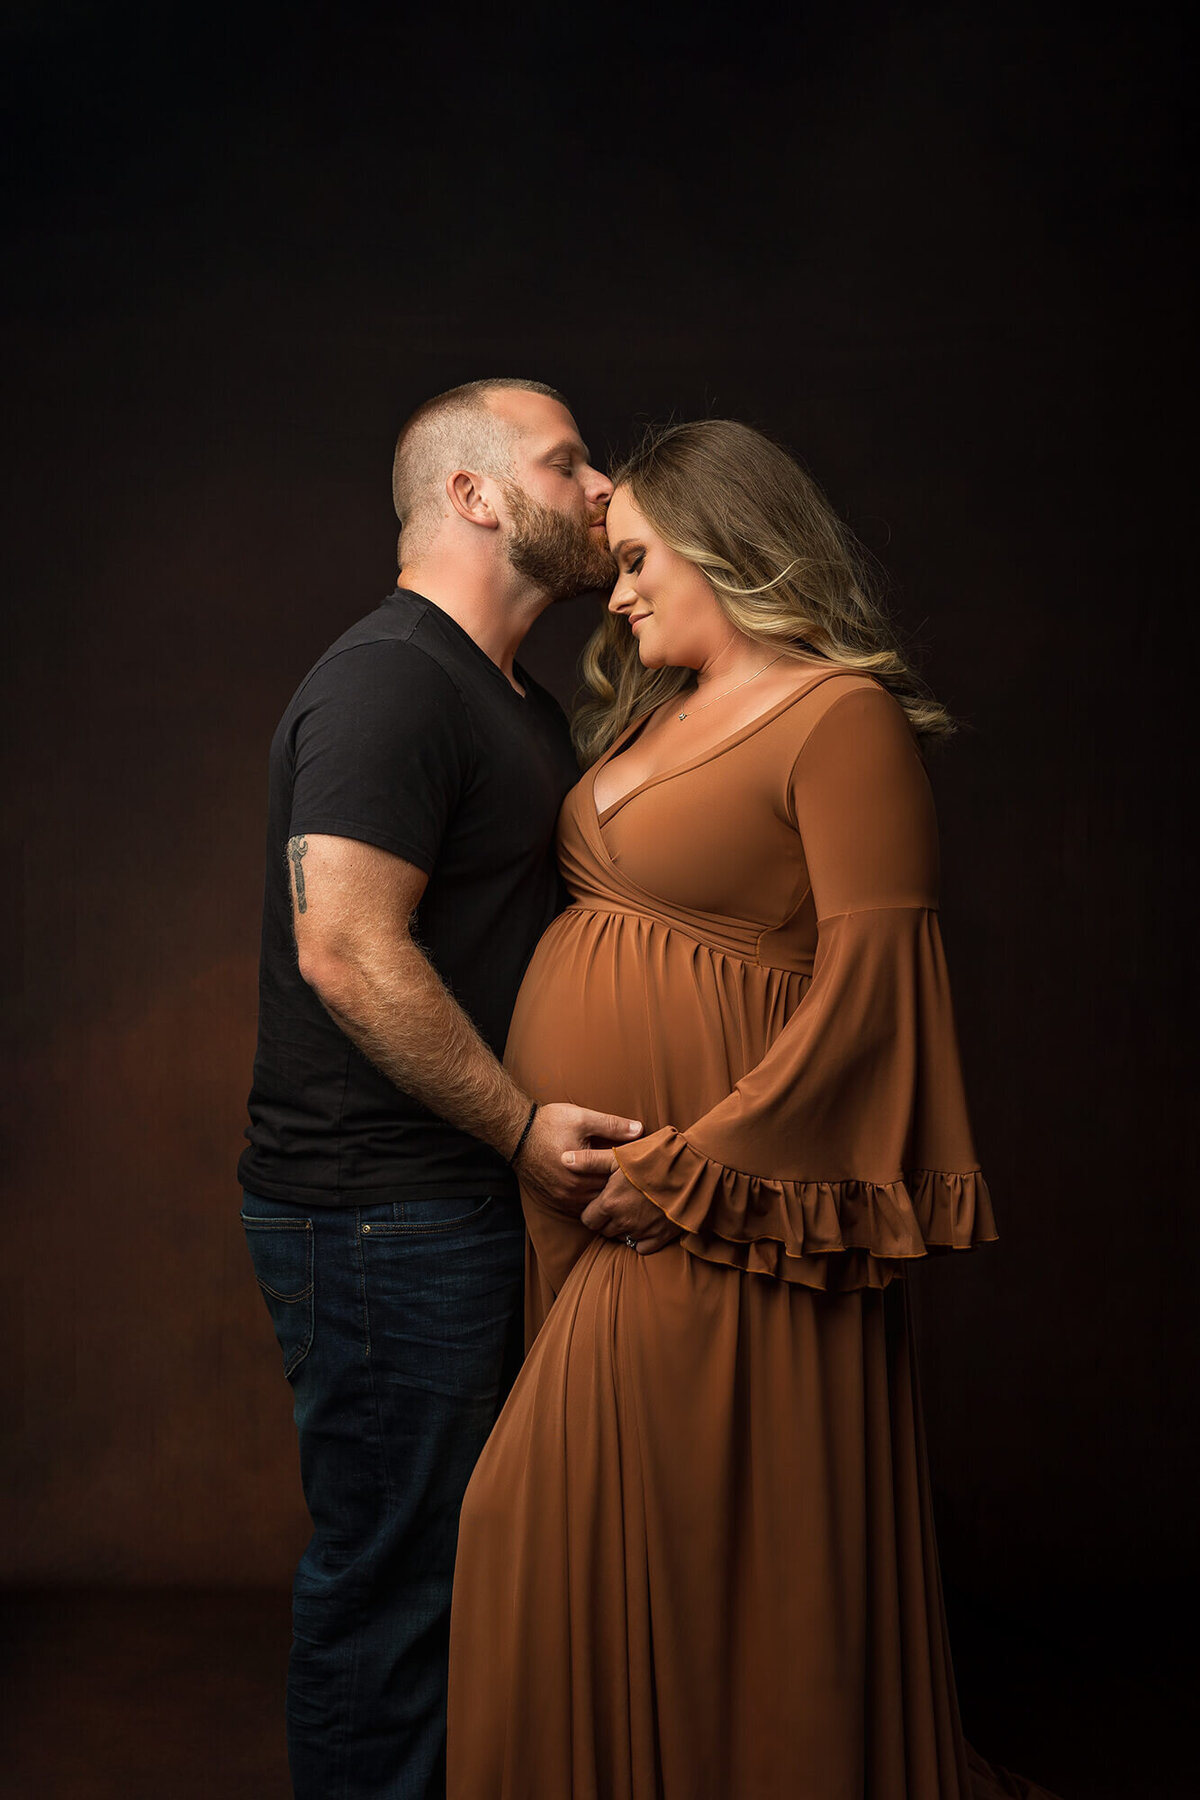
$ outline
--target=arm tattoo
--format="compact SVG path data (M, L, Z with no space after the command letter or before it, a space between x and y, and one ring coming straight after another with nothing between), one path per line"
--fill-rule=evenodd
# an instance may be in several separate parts
M305 881L302 863L309 847L305 836L292 837L287 843L287 854L293 866L294 871L297 906L299 913L304 914L307 908Z

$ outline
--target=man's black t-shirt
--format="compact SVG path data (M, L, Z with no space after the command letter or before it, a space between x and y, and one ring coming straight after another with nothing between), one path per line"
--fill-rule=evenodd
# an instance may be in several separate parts
M266 887L261 951L259 1035L247 1137L238 1172L243 1187L264 1197L340 1205L515 1191L515 1179L500 1155L395 1088L345 1037L299 974L292 924L288 839L308 833L360 839L405 859L430 875L414 922L414 937L496 1056L502 1055L517 990L533 949L565 898L554 859L554 828L561 801L579 773L559 703L517 665L524 699L464 630L439 607L412 592L398 590L333 645L300 686L276 732L271 751Z

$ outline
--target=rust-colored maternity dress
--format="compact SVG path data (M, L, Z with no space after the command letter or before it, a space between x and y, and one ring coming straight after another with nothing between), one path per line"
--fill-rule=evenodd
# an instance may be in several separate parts
M963 1800L974 1793L1025 1792L972 1776L959 1722L942 1602L904 1284L892 1280L931 1246L964 1249L997 1236L965 1106L937 913L938 847L930 787L900 706L873 678L821 669L806 685L704 753L642 783L597 816L591 769L565 800L558 849L573 901L542 937L518 997L505 1058L516 1080L539 1101L566 1100L644 1121L643 1138L615 1153L628 1178L685 1229L680 1240L650 1257L597 1235L527 1192L529 1355L470 1484L462 1515L452 1623L449 1800ZM600 762L632 743L636 721Z

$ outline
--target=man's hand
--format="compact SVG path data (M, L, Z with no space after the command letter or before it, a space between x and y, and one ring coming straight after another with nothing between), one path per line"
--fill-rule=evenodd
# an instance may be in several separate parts
M674 1224L657 1205L629 1182L619 1168L610 1150L574 1152L577 1166L581 1161L592 1175L607 1168L611 1172L603 1189L581 1214L581 1222L599 1235L614 1239L634 1237L638 1254L647 1255L655 1253L682 1235L682 1228Z
M542 1195L577 1215L607 1183L613 1163L610 1149L594 1150L597 1141L605 1146L633 1141L642 1133L642 1123L564 1103L540 1105L515 1166L522 1183L536 1188ZM598 1159L593 1169L588 1158Z

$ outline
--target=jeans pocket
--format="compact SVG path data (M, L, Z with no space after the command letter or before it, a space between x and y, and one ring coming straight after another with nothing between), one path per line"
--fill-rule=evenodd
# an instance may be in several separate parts
M241 1216L257 1280L271 1316L284 1360L284 1374L289 1379L311 1348L314 1322L313 1290L313 1233L311 1220L298 1217L256 1217L243 1212Z
M391 1219L380 1219L373 1210L370 1220L362 1225L362 1235L374 1237L407 1237L449 1234L483 1223L493 1207L493 1197L489 1196L480 1200L455 1197L399 1202L394 1205Z

